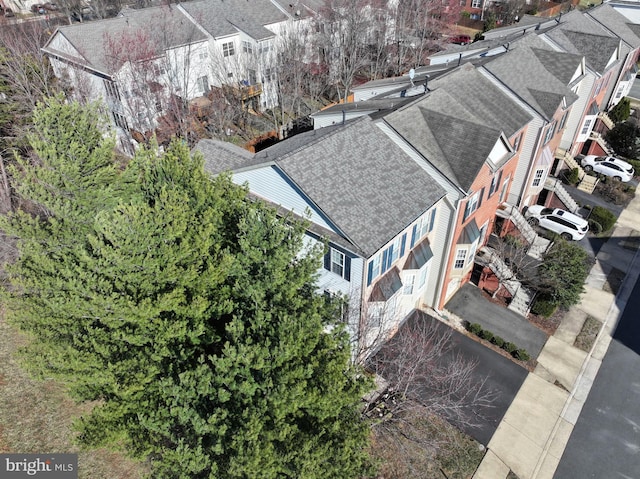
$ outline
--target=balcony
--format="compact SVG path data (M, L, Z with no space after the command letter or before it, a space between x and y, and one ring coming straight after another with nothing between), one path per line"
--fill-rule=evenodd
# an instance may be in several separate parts
M262 84L260 83L256 83L252 85L246 85L240 86L240 90L241 98L244 101L257 96L261 95L263 91Z

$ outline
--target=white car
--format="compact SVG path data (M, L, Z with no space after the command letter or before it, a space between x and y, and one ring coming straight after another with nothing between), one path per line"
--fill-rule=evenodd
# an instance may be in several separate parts
M625 182L630 181L634 175L634 168L627 162L611 156L604 156L588 155L581 160L581 164L585 171L593 171L613 178Z
M548 208L541 205L535 205L528 208L525 215L532 226L539 226L556 233L566 240L580 240L585 236L588 230L588 222L580 216L561 209Z

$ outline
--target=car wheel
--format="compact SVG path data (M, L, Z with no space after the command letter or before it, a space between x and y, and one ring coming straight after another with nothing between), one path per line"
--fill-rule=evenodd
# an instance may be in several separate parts
M582 168L587 172L589 172L593 171L593 167L590 165L586 165Z
M573 239L572 235L569 233L565 232L560 235L564 240L565 240L569 241Z
M529 218L528 221L529 224L534 227L539 225L539 219L535 218Z
M613 179L617 181L621 181L623 179L619 176L614 176Z

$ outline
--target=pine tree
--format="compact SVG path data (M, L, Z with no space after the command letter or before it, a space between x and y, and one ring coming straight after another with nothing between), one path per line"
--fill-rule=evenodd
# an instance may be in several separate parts
M99 185L107 178L115 185L98 191L61 185L56 189L73 192L62 196L37 188L29 199L50 213L33 219L21 214L10 224L21 237L21 258L14 271L16 291L9 304L20 325L34 336L28 357L34 369L63 379L78 400L98 400L100 404L78 423L84 444L122 443L132 454L153 459L155 477L172 478L359 478L371 469L367 454L368 428L359 416L360 398L370 385L364 374L349 365L350 350L343 328L327 328L335 322L335 304L314 292L314 273L320 258L317 250L301 256L303 225L280 217L262 203L248 200L247 192L223 175L212 180L204 174L202 157L192 157L185 145L176 142L162 155L153 148L139 151L123 175L114 177L98 166L91 171L69 164L96 149L65 156L52 150L75 138L53 139L45 156L50 164L61 162L59 170L81 177L72 184Z

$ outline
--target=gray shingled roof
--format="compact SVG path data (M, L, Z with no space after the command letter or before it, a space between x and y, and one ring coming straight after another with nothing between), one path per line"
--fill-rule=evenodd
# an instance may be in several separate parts
M276 161L276 163L346 236L355 245L367 256L371 256L440 199L445 193L435 180L379 129L371 119L364 117L354 122L333 130L332 133Z
M114 74L122 62L113 58L114 51L119 47L127 47L122 43L140 41L139 38L149 38L149 46L156 49L156 54L160 55L164 50L194 43L206 41L206 37L178 8L167 6L136 9L124 9L119 17L103 20L58 27L57 33L63 35L80 53L83 57L81 63L88 67L104 73ZM53 50L48 42L43 49L46 52L65 57L69 54ZM111 41L115 48L108 46Z
M566 83L558 78L566 77L572 62L575 73L582 60L581 55L566 54L566 62L555 64L539 50L550 49L546 42L533 33L523 36L518 42L513 42L510 51L497 57L483 66L487 70L546 119L550 120L560 104L560 98L565 97L567 105L571 105L579 97L568 88ZM553 102L557 102L554 107Z
M594 8L587 10L586 14L595 19L618 36L629 45L634 48L640 47L640 41L638 25L629 24L628 19L618 12L608 4L602 4Z
M231 143L216 140L204 139L198 142L193 151L202 153L205 160L204 169L209 173L214 175L226 171L231 171L236 170L254 163L253 160L254 155L250 152Z
M540 62L544 65L546 69L565 85L569 85L581 61L582 56L568 53L545 49L533 48L532 50Z
M202 1L180 3L182 7L212 36L218 38L234 34L240 30L256 40L261 40L273 37L275 33L265 28L265 25L286 21L287 16L269 0L206 0Z
M377 251L446 194L435 180L375 125L370 118L364 117L345 125L323 128L292 137L254 155L231 145L209 140L201 140L194 150L204 154L206 171L213 174L228 170L236 170L259 164L274 164L284 172L363 255L368 257Z
M489 80L482 75L471 65L465 65L431 83L433 90L425 97L385 117L386 121L430 162L464 191L468 191L502 132L509 137L528 123L532 118Z

